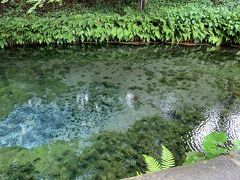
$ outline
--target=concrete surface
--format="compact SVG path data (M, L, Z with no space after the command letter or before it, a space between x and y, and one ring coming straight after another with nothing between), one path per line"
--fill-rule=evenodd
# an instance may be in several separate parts
M155 173L150 174L146 174L142 176L139 176L126 179L129 180L181 180L240 180L240 152L236 153L233 153L227 156L221 156L209 161L202 161L198 163L192 165L186 166L181 166L173 168L163 171Z

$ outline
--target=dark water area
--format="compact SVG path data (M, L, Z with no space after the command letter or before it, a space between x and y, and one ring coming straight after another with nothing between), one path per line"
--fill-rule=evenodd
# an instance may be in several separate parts
M0 179L97 179L117 179L136 175L136 171L143 172L145 168L141 154L148 154L159 158L161 143L166 146L174 153L178 166L184 161L186 150L202 150L201 143L204 136L214 131L223 131L227 133L230 139L240 139L240 57L235 49L223 49L216 51L206 48L191 48L160 46L108 46L91 46L56 48L22 48L10 50L0 50Z

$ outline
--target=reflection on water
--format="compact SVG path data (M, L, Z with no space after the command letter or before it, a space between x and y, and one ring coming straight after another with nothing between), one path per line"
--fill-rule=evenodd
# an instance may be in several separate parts
M239 98L240 90L240 68L239 61L240 57L235 55L235 50L223 50L219 52L208 52L204 49L152 46L137 47L123 46L96 47L88 46L62 49L43 48L39 49L0 50L0 147L7 147L18 146L35 150L58 140L69 141L76 139L91 145L89 138L105 130L110 130L114 132L125 132L134 124L140 136L148 127L144 126L142 131L136 123L143 118L157 116L170 123L183 123L178 128L185 132L181 136L188 134L187 145L194 150L201 150L201 143L204 136L213 131L226 131L231 139L240 138L240 102ZM178 143L177 139L182 138L177 134L181 131L167 131L167 138L163 140L163 133L168 127L161 127L161 122L156 129L152 126L152 130L159 130L157 139L151 139L154 133L147 136L158 146L160 142L165 143L170 141ZM148 125L144 120L142 125ZM2 168L0 159L0 173ZM81 144L82 149L85 144Z
M208 109L203 113L204 117L205 120L197 127L192 132L189 144L190 147L191 145L192 150L201 151L202 149L201 145L204 137L205 136L214 131L220 130L219 129L219 125L221 113L222 109L223 111L223 106L218 104L217 105L213 107Z
M232 139L240 139L240 104L239 102L234 104L233 105L227 114L227 115L223 120L223 130L227 132L228 136Z
M239 100L234 100L236 101L231 104L220 103L214 106L203 111L203 116L205 120L197 127L190 134L189 142L188 143L192 150L201 151L202 151L202 146L201 146L204 136L205 136L214 131L223 131L227 133L230 139L240 139L240 104Z

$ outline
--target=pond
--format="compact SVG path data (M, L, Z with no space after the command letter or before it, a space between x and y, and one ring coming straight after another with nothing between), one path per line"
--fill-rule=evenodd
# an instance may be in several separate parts
M236 55L237 49L223 49L216 51L205 47L189 48L154 45L148 46L122 46L116 45L100 46L86 45L79 47L54 48L50 47L40 48L20 48L0 51L0 179L7 179L117 179L136 175L136 171L144 172L144 163L141 154L148 154L158 158L160 154L160 147L162 143L174 153L178 166L184 161L186 151L191 150L201 151L201 143L204 136L213 131L225 131L231 139L240 139L240 56Z

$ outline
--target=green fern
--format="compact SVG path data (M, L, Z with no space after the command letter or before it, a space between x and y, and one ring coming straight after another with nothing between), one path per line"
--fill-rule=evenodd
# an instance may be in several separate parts
M161 169L164 170L172 167L176 165L175 164L174 155L163 145L162 144L162 149L161 160L162 158L161 165Z
M137 176L141 176L143 174L140 172L136 171Z
M157 172L157 171L161 170L161 166L159 162L154 158L150 156L146 155L143 155L145 162L147 166L147 173Z
M176 165L175 164L174 155L163 145L162 144L162 148L161 159L162 159L161 164L154 158L150 156L146 155L143 155L144 159L145 162L147 166L147 171L145 172L150 173L156 172L158 171L167 169L172 167Z

